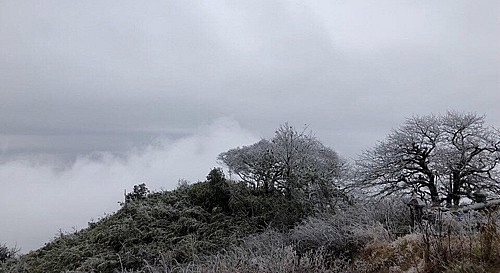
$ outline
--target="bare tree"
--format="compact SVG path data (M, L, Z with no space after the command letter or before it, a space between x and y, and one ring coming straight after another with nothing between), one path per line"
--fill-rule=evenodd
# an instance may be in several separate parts
M500 193L498 170L497 166L500 158L500 135L498 130L484 125L484 116L479 116L471 113L467 114L454 112L449 112L443 116L430 115L421 117L417 116L407 119L403 125L389 134L385 140L381 141L372 149L365 151L357 161L355 186L367 189L375 195L408 194L416 195L435 204L446 200L448 205L458 205L461 197L466 196L471 196L472 191L480 189Z
M375 195L389 195L397 193L410 194L416 194L423 198L429 199L433 202L439 202L439 195L436 175L438 171L435 163L436 151L437 146L442 134L438 119L433 115L421 117L414 117L407 119L403 126L393 131L384 141L380 141L372 150L366 150L356 162L357 168L356 186L375 191Z
M485 127L484 123L485 117L474 114L468 113L449 112L442 120L442 126L446 137L443 145L441 158L445 172L443 174L448 181L443 186L446 192L446 200L448 204L458 205L460 200L460 196L471 196L472 192L478 190L485 190L497 193L500 192L498 169L497 167L500 161L500 136L499 131L493 128Z

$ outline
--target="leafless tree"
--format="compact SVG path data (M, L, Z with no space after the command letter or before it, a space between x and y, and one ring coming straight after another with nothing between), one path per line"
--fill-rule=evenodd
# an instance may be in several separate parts
M385 140L381 141L373 148L365 151L356 162L356 176L354 186L366 189L375 195L408 194L416 195L437 205L445 199L448 205L458 205L461 197L471 195L472 191L480 189L500 193L498 170L498 165L500 158L500 136L499 131L492 127L486 127L484 123L485 117L470 113L449 112L445 115L415 116L407 119L401 127L392 131Z
M468 113L449 112L442 120L442 126L446 137L442 145L442 153L441 158L445 172L443 174L448 181L443 186L446 193L446 200L448 204L458 205L460 200L460 196L471 196L472 192L478 190L483 190L497 193L500 192L498 165L500 161L500 135L499 131L493 128L489 128L484 125L485 117L474 114Z
M438 172L434 159L436 156L436 148L442 136L442 134L438 119L434 116L425 116L423 117L414 117L407 119L405 123L399 128L393 131L384 141L380 141L373 149L366 150L357 161L356 180L355 186L375 191L375 195L390 195L396 193L407 193L416 194L423 198L431 199L434 202L439 202L439 195L436 175Z

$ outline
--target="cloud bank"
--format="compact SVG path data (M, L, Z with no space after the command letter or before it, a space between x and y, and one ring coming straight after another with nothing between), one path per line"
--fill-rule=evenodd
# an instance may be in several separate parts
M59 171L55 163L29 160L14 160L0 164L0 180L4 185L0 193L0 220L1 240L11 246L18 245L23 253L39 247L54 237L60 229L64 231L84 228L90 220L119 209L118 201L123 201L123 189L131 190L135 184L144 183L152 190L174 189L179 179L186 179L192 182L204 180L211 168L219 166L216 162L216 158L219 153L238 146L250 144L258 140L254 134L242 128L235 121L228 119L220 119L212 123L199 128L195 134L175 140L158 139L145 148L131 150L123 157L104 152L80 157L69 167Z

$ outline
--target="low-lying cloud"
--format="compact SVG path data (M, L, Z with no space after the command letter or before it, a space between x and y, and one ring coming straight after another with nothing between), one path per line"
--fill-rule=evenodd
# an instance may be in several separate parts
M145 148L139 148L128 151L123 157L104 152L81 156L69 167L61 171L55 162L45 162L41 163L37 160L11 160L0 165L0 180L4 186L0 193L0 220L0 240L10 246L18 245L23 253L38 248L50 240L61 230L67 232L85 227L89 221L114 211L119 208L118 202L123 200L124 189L131 190L135 184L144 183L152 190L169 189L175 188L180 178L193 182L204 180L211 168L218 166L216 159L218 154L231 148L252 143L259 139L254 134L240 127L238 123L229 119L219 119L211 124L203 126L193 135L176 140L159 139Z

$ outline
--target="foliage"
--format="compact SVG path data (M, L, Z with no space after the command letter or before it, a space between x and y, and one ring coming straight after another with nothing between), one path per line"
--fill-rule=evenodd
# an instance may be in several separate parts
M357 162L356 180L353 186L359 188L365 188L377 195L387 196L394 194L405 194L414 195L438 205L445 199L448 205L458 205L461 197L467 196L473 198L472 193L480 189L496 193L500 193L498 166L500 159L500 135L497 129L484 126L484 116L452 112L448 112L445 116L430 115L421 117L417 116L407 119L403 125L395 130L373 148L364 152Z
M391 238L392 239L411 233L412 217L409 207L400 198L394 197L388 197L380 200L367 198L366 197L361 201L357 201L357 206L365 209L367 214L366 218L371 219L376 223L381 224Z
M314 254L308 253L299 257L293 246L287 243L288 240L285 234L272 231L267 231L261 234L248 236L237 246L233 246L222 252L203 258L199 261L178 267L170 268L155 268L149 272L182 272L231 273L235 272L246 273L260 272L277 273L284 273L315 272L321 273L334 272L349 272L347 263L339 260L334 264L327 266L320 252Z
M125 199L126 202L128 202L140 199L144 199L150 192L147 188L144 182L143 184L135 185L134 184L133 192L126 194Z
M443 212L437 218L435 222L423 222L417 231L391 241L372 244L365 248L357 258L356 265L357 272L386 272L387 268L391 272L420 272L424 273L439 272L451 273L456 272L498 272L500 241L500 235L498 231L498 215L490 211L483 214L468 214L459 219Z
M305 207L325 208L330 207L342 196L339 190L339 186L346 163L331 149L325 146L310 134L296 131L294 127L285 124L278 128L274 137L270 140L262 140L250 146L239 147L220 154L218 160L251 186L267 194L271 194L276 191L300 203Z
M242 183L226 181L231 193L228 212L213 208L211 212L201 205L196 205L196 201L190 197L191 191L209 191L209 181L186 186L171 192L152 193L143 200L130 203L119 211L91 225L88 229L70 234L62 234L41 249L30 253L15 261L0 264L0 272L134 272L138 273L183 272L350 272L368 273L401 272L494 272L499 262L500 236L497 223L498 217L495 213L464 217L459 221L453 218L440 217L437 221L423 225L419 230L401 237L391 233L387 228L406 224L398 216L404 207L395 201L374 202L356 202L340 211L312 216L295 223L292 229L280 228L276 218L282 212L260 206L260 201L266 200L266 206L286 200L264 195ZM284 203L275 206L283 207Z
M334 214L325 214L307 218L299 223L291 230L279 232L270 228L259 234L253 234L243 238L239 244L230 246L221 252L200 257L196 260L186 264L152 266L145 268L143 272L280 272L318 272L323 273L332 272L364 272L359 270L358 265L363 262L358 259L365 253L365 249L378 245L387 243L388 235L384 228L372 216L376 208L362 204Z
M316 217L311 217L299 223L291 230L279 232L273 229L266 230L259 234L254 234L244 237L239 244L230 246L221 252L202 257L189 263L182 265L170 266L166 264L158 267L149 267L144 272L266 272L318 272L322 273L331 272L355 272L349 259L352 258L366 246L376 241L383 240L387 237L384 229L372 222L371 213L361 207L353 208L349 210L335 214L326 214Z
M388 236L387 232L380 223L375 222L369 211L362 207L352 207L332 214L326 214L315 217L311 217L307 219L290 231L290 239L294 244L296 249L299 254L314 253L321 251L323 256L332 260L339 259L352 260L365 246L374 241L385 240Z
M14 248L10 248L4 244L2 245L0 245L0 263L6 262L8 260L15 258L18 252L18 249Z

